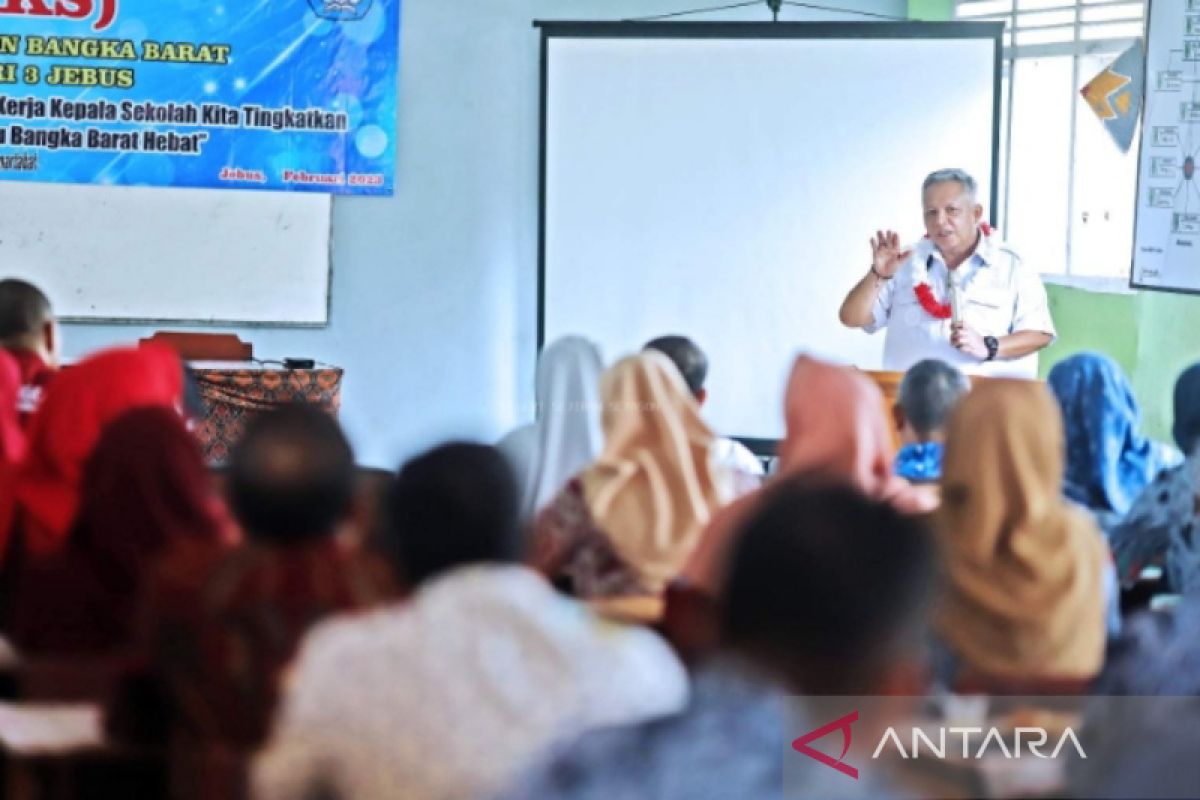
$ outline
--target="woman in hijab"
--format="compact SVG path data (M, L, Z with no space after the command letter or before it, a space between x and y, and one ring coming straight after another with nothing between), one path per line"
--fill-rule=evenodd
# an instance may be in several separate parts
M950 688L979 683L988 687L1038 684L1080 687L1101 668L1106 637L1104 579L1109 557L1091 516L1062 497L1063 431L1053 398L1040 384L999 379L980 383L962 402L949 422L941 508L934 519L941 544L947 585L935 626L940 641L949 651L941 678Z
M57 553L26 565L17 576L7 631L24 652L64 654L114 650L130 643L140 590L151 563L175 542L206 543L215 550L235 539L234 529L213 491L196 442L175 410L151 406L128 411L106 426L83 470L78 513L63 546Z
M881 391L876 384L860 372L803 355L795 360L787 385L784 402L785 436L778 453L778 467L767 484L798 475L810 476L815 482L846 484L870 498L888 503L901 513L917 515L932 512L938 503L935 489L914 486L893 473L894 446ZM744 496L724 509L711 524L685 574L690 584L716 590L729 538L760 500L759 492Z
M1134 500L1162 469L1179 463L1179 455L1174 449L1146 438L1140 432L1140 412L1128 380L1118 365L1108 357L1095 353L1080 353L1058 363L1050 372L1048 382L1059 402L1066 427L1067 447L1065 490L1067 496L1092 510L1104 529L1110 528L1128 512Z
M7 481L11 480L11 469L23 459L25 450L25 436L20 424L18 406L21 383L20 371L16 361L8 352L0 349L0 471L0 479Z
M668 583L680 574L715 511L732 497L732 476L712 458L715 435L702 420L695 402L674 365L661 353L650 351L622 359L602 376L600 390L603 403L602 424L607 441L598 459L567 484L536 521L533 538L534 564L553 578L569 577L573 593L603 607L605 599L644 598L649 601L636 616L655 617L660 610L657 603Z
M31 427L26 458L16 476L11 505L12 516L0 512L0 516L11 521L0 532L0 559L15 543L32 558L52 554L63 547L79 506L79 490L84 465L105 425L127 410L145 406L179 409L183 398L183 368L175 352L166 347L150 345L137 348L116 348L98 353L59 373L49 387ZM19 542L11 542L13 532L19 532Z
M497 445L513 466L521 493L520 507L522 520L532 521L540 510L549 503L568 481L596 459L603 445L600 418L599 382L603 369L602 357L596 345L582 337L568 336L554 342L543 351L538 362L536 381L537 420L513 431Z
M1124 520L1110 532L1110 541L1123 584L1132 584L1146 565L1163 561L1168 585L1172 592L1183 594L1200 590L1200 362L1186 369L1177 380L1174 392L1174 418L1173 433L1176 444L1187 457L1183 464L1164 471L1143 491Z

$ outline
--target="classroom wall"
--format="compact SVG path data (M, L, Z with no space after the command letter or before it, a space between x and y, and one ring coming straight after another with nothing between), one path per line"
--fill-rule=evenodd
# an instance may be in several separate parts
M1129 373L1144 414L1145 429L1153 436L1168 440L1172 418L1171 405L1174 380L1182 369L1200 358L1200 297L1156 292L1102 293L1060 285L1047 285L1050 306L1059 331L1059 340L1043 354L1040 366L1043 377L1060 360L1082 350L1099 351L1112 357ZM907 0L909 18L929 21L953 19L954 0Z
M397 194L390 199L337 199L333 216L333 274L330 324L322 329L230 328L255 345L258 357L308 356L346 368L342 418L361 463L392 468L403 457L446 437L496 438L516 422L532 419L536 326L536 240L538 113L538 35L531 26L532 19L612 19L668 13L709 5L685 0L403 0ZM65 354L74 358L102 346L131 341L167 326L72 324L64 326ZM907 10L904 0L838 0L838 6L903 17ZM694 17L713 20L769 20L764 5ZM781 19L850 19L854 16L788 7Z
M1153 436L1169 442L1172 419L1172 394L1174 381L1182 369L1200 359L1200 297L1148 291L1119 294L1092 292L1065 286L1049 285L1050 306L1061 337L1042 357L1041 370L1044 376L1058 360L1081 350L1093 350L1108 354L1129 373L1144 416L1144 429Z

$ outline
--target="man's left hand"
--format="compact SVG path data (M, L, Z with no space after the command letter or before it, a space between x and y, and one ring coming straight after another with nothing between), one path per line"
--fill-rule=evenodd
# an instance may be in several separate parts
M984 360L988 357L988 350L982 336L964 323L952 324L950 342L953 347L968 355Z

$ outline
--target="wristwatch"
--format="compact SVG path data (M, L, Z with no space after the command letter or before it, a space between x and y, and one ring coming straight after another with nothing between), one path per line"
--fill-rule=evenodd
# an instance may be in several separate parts
M984 336L983 340L988 352L987 358L984 361L993 361L997 357L999 349L999 339L993 336Z

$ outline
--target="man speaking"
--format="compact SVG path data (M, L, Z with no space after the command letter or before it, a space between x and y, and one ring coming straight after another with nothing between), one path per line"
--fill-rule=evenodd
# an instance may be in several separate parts
M956 365L968 373L1033 378L1037 376L1037 352L1054 341L1056 333L1048 308L1046 292L1037 272L1022 262L982 220L982 206L976 202L976 180L960 169L945 169L930 174L923 183L922 196L926 236L919 244L903 249L895 231L879 231L871 241L873 256L870 270L848 294L838 314L842 324L873 333L886 326L883 369L903 371L922 359L936 358Z

